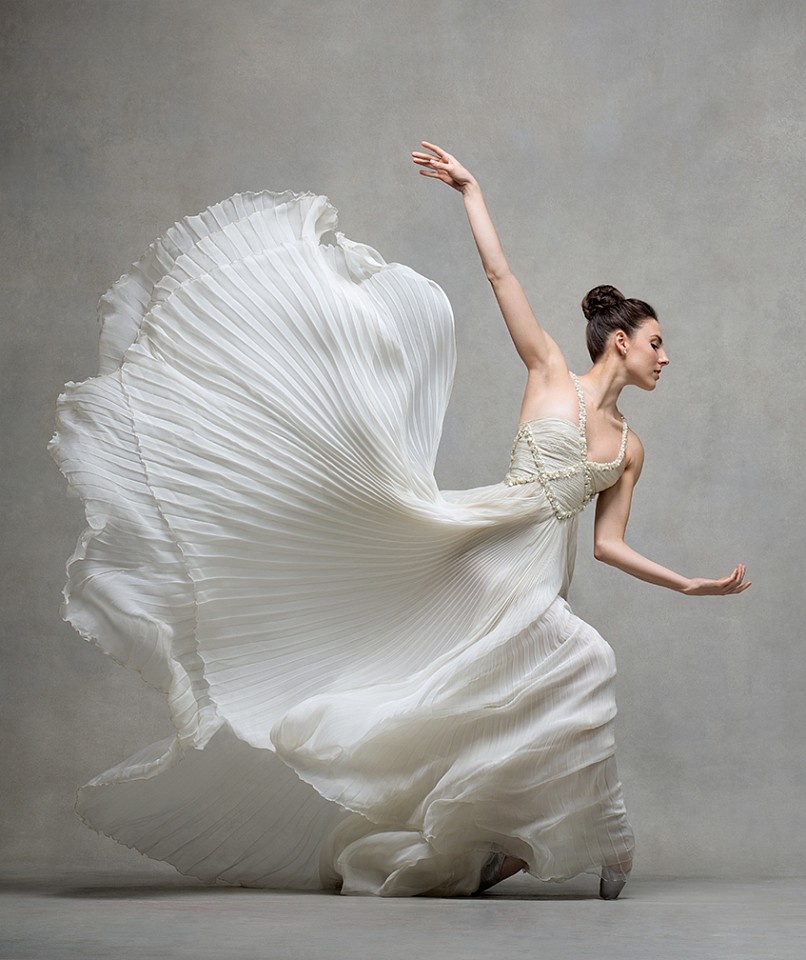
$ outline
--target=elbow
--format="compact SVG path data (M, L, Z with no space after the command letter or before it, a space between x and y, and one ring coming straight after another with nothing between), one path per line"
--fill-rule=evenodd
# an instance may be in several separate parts
M594 544L593 555L596 560L613 566L614 558L613 544L608 541L596 541Z
M511 272L507 264L486 268L485 272L487 279L493 288L495 288L509 276Z

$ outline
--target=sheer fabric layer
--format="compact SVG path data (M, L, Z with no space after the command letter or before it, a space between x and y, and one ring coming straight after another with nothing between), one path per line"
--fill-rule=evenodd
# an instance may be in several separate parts
M538 484L439 491L432 472L454 368L452 317L445 295L434 283L335 232L336 213L323 196L263 193L238 195L174 226L103 298L100 376L65 388L50 449L76 494L84 499L88 523L69 562L62 615L84 636L167 694L176 733L92 780L79 794L77 810L92 827L194 876L260 886L303 888L339 885L344 892L389 895L472 893L482 864L493 848L521 856L538 877L560 879L605 864L628 866L632 842L613 761L614 669L611 649L594 630L573 615L564 600L573 566L575 520L559 521ZM552 463L577 455L563 430L547 427L539 441Z

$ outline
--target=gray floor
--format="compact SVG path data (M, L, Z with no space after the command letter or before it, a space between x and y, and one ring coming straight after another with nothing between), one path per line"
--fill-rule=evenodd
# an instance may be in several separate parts
M593 958L597 960L665 960L669 958L801 960L806 956L806 879L731 882L699 879L632 879L618 902L599 901L593 877L556 888L516 877L479 898L455 900L350 898L327 894L300 894L203 885L169 874L102 875L97 873L68 874L46 880L20 874L0 879L0 956L3 960L187 958L194 960L244 958L353 960L434 957L467 960L498 958Z

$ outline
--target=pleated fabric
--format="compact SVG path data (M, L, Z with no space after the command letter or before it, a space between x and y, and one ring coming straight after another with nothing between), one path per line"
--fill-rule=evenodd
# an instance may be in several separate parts
M237 195L173 226L101 300L100 375L66 387L57 404L57 430L48 448L85 507L88 523L68 564L62 614L80 634L166 694L176 733L91 780L79 793L76 811L93 828L193 876L248 885L389 895L472 893L489 853L502 850L526 861L535 877L558 880L606 865L626 876L633 848L614 760L614 660L609 644L571 612L565 599L573 566L577 505L584 505L579 428L565 421L533 422L532 435L557 477L547 491L519 438L510 467L524 482L440 492L432 474L455 363L451 308L438 285L336 231L336 212L324 196L264 193ZM616 466L595 474L600 489L618 479ZM558 517L557 497L574 515Z

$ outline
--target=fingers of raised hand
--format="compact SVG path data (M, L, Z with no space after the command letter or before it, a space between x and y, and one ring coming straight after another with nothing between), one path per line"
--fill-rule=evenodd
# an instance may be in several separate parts
M447 160L449 156L446 151L437 145L426 141L421 141L421 145L435 154L443 161Z
M444 170L445 165L434 158L420 155L420 156L412 154L412 159L414 163L422 167L428 167L434 170L438 170L441 166Z
M412 151L412 158L414 162L423 165L428 165L435 169L443 168L447 170L455 161L453 157L441 148L426 141L422 141L421 144L433 153L427 153L420 151Z
M450 174L450 169L448 164L433 158L425 159L419 159L413 156L413 162L418 165L436 172L441 178L447 181L451 179ZM420 173L426 173L426 170L421 169Z

